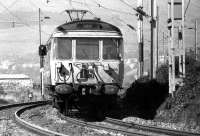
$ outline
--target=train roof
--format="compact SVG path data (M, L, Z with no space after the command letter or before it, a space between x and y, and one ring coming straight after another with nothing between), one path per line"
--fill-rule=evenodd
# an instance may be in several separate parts
M89 31L87 30L92 31L110 31L114 32L113 31L121 35L122 35L120 29L117 27L113 25L106 22L105 22L98 20L78 20L80 21L76 21L68 22L57 27L57 31L65 32L70 31Z

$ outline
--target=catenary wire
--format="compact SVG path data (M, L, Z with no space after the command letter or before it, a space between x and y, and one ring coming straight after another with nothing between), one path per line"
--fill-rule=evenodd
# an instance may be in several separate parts
M32 28L28 23L24 22L21 18L16 15L11 11L10 12L9 8L7 8L0 0L0 5L9 12L9 14L18 19L21 23L22 24L29 28L30 29L35 30L35 28ZM47 35L51 35L43 31L41 32Z

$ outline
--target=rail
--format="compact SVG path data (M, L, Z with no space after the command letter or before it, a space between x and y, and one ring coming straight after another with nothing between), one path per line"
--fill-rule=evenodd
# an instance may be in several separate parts
M164 134L176 136L198 136L198 135L200 136L200 134L198 133L196 133L184 131L169 129L158 127L143 125L142 125L131 123L124 122L120 120L106 117L106 122L123 126L130 128L140 129L141 130L153 132Z
M51 136L69 136L61 133L60 133L49 130L45 128L43 128L34 124L30 124L32 123L26 121L21 118L20 117L20 116L23 112L27 110L35 107L44 105L49 103L49 101L44 101L40 103L35 103L31 105L24 107L20 109L15 112L15 118L16 122L24 128L35 133L40 135Z
M38 101L34 102L29 102L21 103L9 104L0 106L0 110L4 110L5 109L17 107L22 106L31 105L41 103L48 102L46 101Z
M95 124L91 122L89 122L83 121L79 119L75 119L70 117L64 117L65 120L71 123L76 125L83 126L95 129L100 129L107 130L120 133L131 136L140 135L145 136L150 134L145 133L147 132L151 132L154 133L171 135L176 136L196 136L200 135L199 133L195 133L191 132L183 131L176 130L163 128L151 126L142 125L131 123L124 122L120 120L106 117L105 122L106 122L120 126L120 128L115 128L111 126L108 126L100 124ZM22 126L24 128L40 135L44 135L49 136L49 135L58 136L67 136L67 135L49 130L36 125L30 123L20 118L20 115L25 111L32 108L39 106L44 105L49 103L49 101L37 101L39 102L24 103L7 105L3 106L0 107L0 110L4 109L9 108L20 106L27 106L20 109L15 112L15 118L16 122ZM140 130L146 131L145 132L141 132ZM132 130L136 129L136 131L134 131Z
M129 130L129 127L128 129L124 128L123 129L121 128L115 128L111 126L105 126L104 124L104 127L101 123L101 125L99 124L95 124L90 122L82 121L83 120L76 119L69 117L64 117L65 120L72 123L73 124L81 126L89 127L90 128L96 129L100 130L99 129L111 131L120 133L130 136L140 136L138 135L145 136L149 136L149 134L144 133L137 131L139 130L133 131Z

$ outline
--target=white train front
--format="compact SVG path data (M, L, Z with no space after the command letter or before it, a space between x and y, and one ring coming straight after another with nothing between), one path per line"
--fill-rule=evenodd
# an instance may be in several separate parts
M47 48L47 54L45 57L45 67L44 65L45 73L45 84L52 87L51 92L53 98L54 106L59 107L62 113L66 113L70 109L70 105L72 105L78 101L79 105L82 101L87 101L92 97L98 96L101 100L101 96L105 96L110 97L116 96L119 90L121 89L124 76L123 52L124 52L123 40L121 32L117 27L108 23L101 21L98 19L94 19L90 20L78 20L69 22L59 26L57 28L51 36L46 46Z

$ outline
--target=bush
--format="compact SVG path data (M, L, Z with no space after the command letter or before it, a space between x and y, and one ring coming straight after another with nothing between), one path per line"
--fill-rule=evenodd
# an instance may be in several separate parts
M200 113L199 109L200 105L199 101L200 95L200 62L195 60L193 56L187 54L185 64L186 72L186 76L183 81L184 81L184 85L179 88L174 94L173 97L168 98L168 103L166 100L166 104L169 105L170 108L162 107L165 109L159 109L161 110L163 114L161 115L156 115L161 119L160 121L170 122L174 123L180 122L184 124L185 126L189 126L193 124L194 123L198 123L199 117L199 113ZM193 120L192 122L188 122L191 120Z
M140 113L140 117L150 119L148 118L152 119L155 116L157 108L162 104L166 97L168 93L168 84L160 83L155 80L149 80L148 77L144 77L137 80L132 84L130 88L127 89L127 93L125 98L124 101L128 109L133 109L137 108L136 111Z
M186 77L184 79L184 86L183 86L176 91L175 94L174 98L171 99L172 103L172 105L176 106L180 104L186 103L191 100L189 99L193 99L196 97L194 96L200 95L200 62L195 60L192 56L186 56L186 63L185 61L186 67Z

